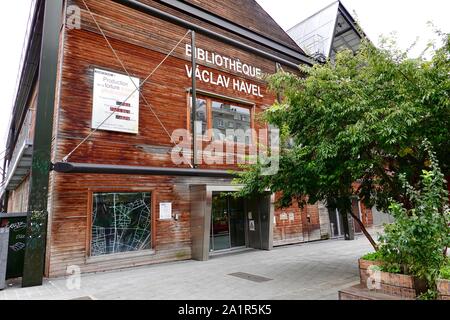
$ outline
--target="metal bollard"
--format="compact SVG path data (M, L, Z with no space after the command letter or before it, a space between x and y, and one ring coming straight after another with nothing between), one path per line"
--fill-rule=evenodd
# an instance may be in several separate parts
M8 251L9 239L9 228L0 228L0 290L1 290L5 289L6 285L6 275Z

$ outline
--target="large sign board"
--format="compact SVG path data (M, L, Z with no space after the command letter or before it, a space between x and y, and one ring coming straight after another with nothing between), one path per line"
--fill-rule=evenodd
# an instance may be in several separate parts
M137 89L140 85L140 79L121 74L99 69L94 69L94 76L93 108L92 117L92 128L102 130L119 132L137 134L139 130L139 92Z

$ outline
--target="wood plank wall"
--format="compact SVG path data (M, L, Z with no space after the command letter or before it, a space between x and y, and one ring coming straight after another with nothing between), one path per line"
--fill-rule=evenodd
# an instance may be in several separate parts
M198 183L197 179L184 179L183 184L170 177L111 175L88 175L84 174L68 175L52 173L51 214L49 228L49 241L47 253L46 275L51 277L64 275L68 266L79 265L84 272L108 270L170 260L189 259L191 246L188 183ZM154 227L155 235L154 254L135 257L128 256L111 261L96 260L88 258L90 232L88 228L92 210L89 206L90 192L97 190L112 191L117 190L147 190L153 192L155 201L153 214L158 216L158 204L162 201L172 201L174 214L180 214L180 221L156 221ZM65 30L61 70L61 85L55 127L53 161L59 161L90 133L93 84L93 69L97 67L117 72L124 73L87 13L83 10L82 30ZM95 1L89 0L88 4L132 75L144 80L172 47L186 33L184 29L105 0ZM134 135L103 131L99 131L69 159L73 162L170 167L174 166L168 153L157 151L171 148L170 140L150 110L141 99L139 134ZM185 65L191 65L184 53L184 45L190 42L188 37L180 47L142 88L143 93L169 132L182 128L187 128L187 112L186 89L192 85L186 74ZM236 91L198 82L199 89L223 95L253 101L257 113L274 102L274 95L266 91L266 84L262 81L227 73L222 69L204 65L209 71L254 83L262 87L264 98L259 98ZM266 73L274 73L275 63L202 36L198 36L198 46L228 56L238 58L243 62L259 67ZM230 184L230 181L209 180L209 184ZM225 168L219 164L208 168ZM82 5L79 1L70 1L75 4ZM264 128L264 123L255 125Z

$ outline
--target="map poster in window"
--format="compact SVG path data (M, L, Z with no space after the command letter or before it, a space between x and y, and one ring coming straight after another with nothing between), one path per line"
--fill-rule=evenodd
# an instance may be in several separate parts
M125 75L99 69L94 69L93 105L92 120L92 128L102 130L138 134L139 126L139 92L137 89L140 85L140 79Z
M161 202L160 205L159 219L162 220L168 220L172 219L172 203L168 202Z

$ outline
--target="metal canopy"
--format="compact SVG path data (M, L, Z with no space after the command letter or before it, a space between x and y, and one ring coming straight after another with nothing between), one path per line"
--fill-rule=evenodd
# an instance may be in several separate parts
M32 144L26 143L25 142L19 150L17 159L12 163L9 168L10 172L8 174L4 188L0 193L0 195L3 195L4 191L9 191L14 190L21 184L24 179L28 174L30 170L32 161L32 154L33 148Z
M28 110L19 132L15 146L12 151L4 181L3 189L0 190L0 198L4 195L5 191L15 190L20 185L31 169L33 145L32 137L33 133L32 126L34 111L28 108Z

